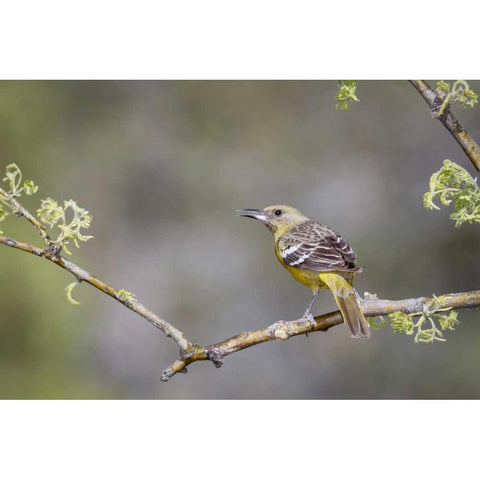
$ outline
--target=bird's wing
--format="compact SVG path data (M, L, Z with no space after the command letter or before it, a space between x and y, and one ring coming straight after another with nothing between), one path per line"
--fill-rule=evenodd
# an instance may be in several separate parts
M285 264L294 267L307 270L319 271L330 271L335 270L360 272L361 268L356 266L356 254L343 238L328 227L314 221L306 221L290 230L280 237L277 244L278 251Z

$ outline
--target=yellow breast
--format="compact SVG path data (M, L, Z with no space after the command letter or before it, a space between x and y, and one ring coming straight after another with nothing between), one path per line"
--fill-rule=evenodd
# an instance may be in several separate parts
M320 288L329 288L319 279L319 272L309 270L305 270L297 268L284 265L285 267L297 281L309 287L314 291L318 290Z
M318 290L320 288L329 288L319 279L319 273L311 270L307 270L289 266L284 263L276 245L275 248L275 254L280 263L286 268L297 281L309 287L314 291Z
M298 282L309 287L314 292L321 288L325 289L329 288L320 278L324 273L311 270L302 269L285 264L280 254L277 245L275 247L275 254L278 260L290 273ZM330 273L335 273L346 280L351 286L355 273L355 272L332 271L327 272Z

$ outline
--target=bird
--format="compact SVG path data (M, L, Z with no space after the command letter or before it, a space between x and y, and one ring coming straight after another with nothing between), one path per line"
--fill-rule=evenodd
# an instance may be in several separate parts
M370 338L370 327L358 304L356 291L353 286L353 280L356 273L360 273L362 269L357 265L357 255L347 242L331 228L309 218L293 207L285 205L273 205L262 209L241 209L236 211L237 215L251 218L261 221L274 236L276 257L297 281L311 288L313 296L303 316L315 325L311 309L321 289L330 289L339 308L348 331L352 338Z

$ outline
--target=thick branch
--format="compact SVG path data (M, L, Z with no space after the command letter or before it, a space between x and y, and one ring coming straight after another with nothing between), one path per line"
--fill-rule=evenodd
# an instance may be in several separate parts
M410 80L410 82L415 87L425 100L429 106L433 117L439 119L460 145L463 150L478 171L480 171L480 148L476 142L464 128L460 124L453 113L447 107L442 115L439 115L439 110L443 103L445 97L441 95L437 95L435 91L423 80Z
M289 321L279 321L268 327L254 331L241 333L222 342L203 347L197 347L195 353L187 359L177 360L162 373L162 380L167 381L178 372L186 373L186 367L191 363L202 360L211 360L217 367L221 367L223 357L233 353L258 344L273 340L286 340L291 337L317 331L325 331L334 326L343 323L340 312L336 311L315 317L315 326L311 324L309 320L301 319ZM434 300L429 297L424 297L401 300L384 300L371 295L367 295L361 306L362 310L365 315L370 317L384 315L399 311L406 313L412 313L422 311L425 304ZM467 292L443 295L442 307L455 309L480 307L480 291Z

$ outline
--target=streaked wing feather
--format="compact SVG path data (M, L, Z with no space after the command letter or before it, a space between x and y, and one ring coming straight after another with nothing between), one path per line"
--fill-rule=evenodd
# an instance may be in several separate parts
M356 266L356 254L343 238L328 227L314 221L306 221L283 235L279 240L278 244L279 252L283 260L287 265L307 270L322 271L338 270L345 271L360 271L361 269Z

